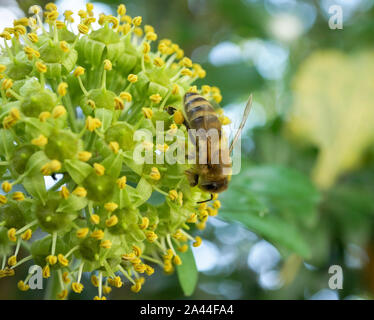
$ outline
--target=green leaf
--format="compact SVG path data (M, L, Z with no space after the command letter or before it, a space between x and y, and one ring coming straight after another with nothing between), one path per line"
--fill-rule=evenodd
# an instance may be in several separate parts
M77 184L81 184L88 175L92 172L93 168L88 164L78 160L72 159L74 160L65 160L64 163L65 168L71 177Z
M320 187L326 189L331 187L340 175L355 168L359 165L367 149L374 143L374 109L371 104L374 99L373 86L369 85L373 83L374 65L374 55L371 50L363 51L358 51L353 54L349 55L337 50L322 50L316 51L303 61L293 81L294 103L290 111L290 120L288 126L289 132L303 142L310 142L320 150L313 172L313 179ZM360 77L352 77L353 73Z
M39 199L43 204L44 205L45 204L45 200L47 196L47 193L45 185L45 181L43 175L39 173L35 173L34 175L28 176L23 179L23 185L27 192L35 198Z
M179 254L182 261L181 265L176 267L178 278L183 291L186 296L191 296L195 290L197 284L198 278L198 271L196 265L194 256L191 247L185 252Z
M115 178L117 178L119 175L121 171L122 165L122 156L121 158L120 154L112 154L112 155L108 157L101 163L105 168L105 173Z
M40 171L43 165L50 161L47 157L43 151L39 151L35 153L29 158L29 159L26 166L26 172L31 173L40 173Z
M105 131L108 129L112 122L113 112L110 110L102 108L97 108L99 109L95 109L95 117L99 119L100 120L102 124L101 129Z
M9 130L1 129L0 130L0 156L5 156L6 159L8 159L15 148L15 146L13 142L14 140L12 135Z
M309 179L296 170L278 166L261 166L243 169L240 175L233 177L229 190L222 195L223 207L219 216L228 221L238 221L248 228L277 245L283 246L305 257L310 257L310 248L303 235L303 225L310 226L315 224L317 216L317 207L320 200L320 195Z
M68 198L61 201L61 202L56 211L59 212L65 212L78 211L86 207L88 203L88 200L84 197L79 197L72 194L70 194Z
M151 197L153 189L151 184L143 177L142 177L138 183L136 189L137 193L139 194L141 198L137 201L136 201L134 205L138 207L139 206L144 203Z

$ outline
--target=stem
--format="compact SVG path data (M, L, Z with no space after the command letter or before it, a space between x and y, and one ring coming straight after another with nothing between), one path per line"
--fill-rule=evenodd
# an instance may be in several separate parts
M44 300L56 300L57 298L57 294L59 293L60 289L60 284L58 275L57 275L55 271L51 276L47 283L47 288L45 294Z

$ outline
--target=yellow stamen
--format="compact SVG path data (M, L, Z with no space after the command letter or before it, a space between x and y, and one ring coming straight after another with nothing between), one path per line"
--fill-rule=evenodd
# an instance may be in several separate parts
M77 238L81 239L86 237L89 231L89 229L87 228L82 228L78 230L77 230L76 234Z

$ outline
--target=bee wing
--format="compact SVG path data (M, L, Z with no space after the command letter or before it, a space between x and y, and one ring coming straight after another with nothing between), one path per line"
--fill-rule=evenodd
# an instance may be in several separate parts
M230 145L229 152L230 155L237 141L246 122L250 112L252 105L252 94L251 94L246 105L246 107L244 111L242 120L238 129Z

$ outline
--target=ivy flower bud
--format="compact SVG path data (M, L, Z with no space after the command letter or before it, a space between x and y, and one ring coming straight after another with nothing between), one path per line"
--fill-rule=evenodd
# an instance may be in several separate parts
M63 272L62 277L63 282L66 284L70 283L69 274L68 272Z
M104 237L104 232L101 230L96 230L92 232L90 236L90 237L95 239L98 240L102 240Z
M85 69L83 67L79 66L74 70L73 76L74 75L76 77L78 77L84 74L85 73Z
M158 237L156 233L152 231L148 231L144 233L146 234L145 235L148 241L152 243L153 242L156 240L157 240Z
M151 179L156 180L160 180L161 176L159 171L157 167L152 167L150 175Z
M112 215L109 219L106 220L106 226L109 227L115 226L118 222L118 217L116 215ZM113 210L112 211L107 209L107 210L111 212L113 211L118 207L118 205L114 204L113 208L109 208L112 209L115 207L115 209Z
M148 228L149 224L149 219L146 217L142 217L142 221L140 225L139 224L140 229L144 230Z
M22 291L26 291L29 290L30 286L29 288L29 285L25 284L24 281L20 280L17 284L18 289Z
M117 204L113 202L111 202L104 204L105 211L106 210L108 211L111 212L115 211L118 207L118 205Z
M150 44L148 42L144 42L143 45L143 51L141 51L145 54L149 53L151 49Z
M4 90L6 90L10 89L13 85L13 81L12 80L7 78L8 79L5 79L3 80L1 88Z
M57 106L53 109L52 114L53 118L56 118L54 119L61 117L66 114L67 111L66 110L64 106L60 105Z
M12 228L8 230L7 234L10 241L15 242L17 241L16 233L16 229L14 228Z
M213 202L213 206L215 209L219 209L221 206L221 204L219 200L217 200Z
M101 127L101 122L100 120L96 118L92 118L91 116L88 116L86 120L86 128L90 131L92 132L98 128Z
M47 119L51 117L51 113L46 111L42 112L39 115L39 119L41 122L45 122Z
M6 193L10 192L12 189L12 184L7 181L4 181L1 186L3 191Z
M118 178L116 182L119 189L124 189L126 187L126 183L127 179L126 176L121 176L123 177Z
M78 294L82 292L84 288L83 284L75 282L73 282L71 286L72 290L76 293L78 293Z
M173 201L177 199L178 197L178 192L175 190L170 190L169 193L169 198Z
M132 23L135 24L133 25L137 27L141 25L142 21L142 17L140 16L136 16L138 17L134 17L132 20Z
M174 113L173 118L175 123L178 124L183 124L185 119L184 118L183 113L179 110L178 110Z
M38 136L40 137L31 140L31 143L34 145L41 147L45 146L48 142L48 140L45 136L41 134L41 135Z
M78 229L76 233L77 238L82 239L86 237L89 231L89 229L87 228L80 228L82 229Z
M37 67L38 72L42 73L46 73L47 71L47 66L44 64L38 61L38 62L35 63L36 69Z
M69 52L69 47L67 42L65 41L60 41L60 47L62 50L62 51L66 53Z
M173 259L173 263L176 265L181 265L182 263L182 262L181 258L177 255L175 255Z
M55 265L57 262L57 257L53 255L50 255L46 257L46 262L51 265Z
M58 256L57 257L59 262L61 266L66 267L69 265L69 260L62 254L58 254Z
M145 118L150 119L152 118L153 114L153 113L152 109L148 108L142 108L142 111Z
M109 240L104 240L100 243L100 247L107 249L110 249L112 245L112 242Z
M120 98L127 102L131 102L132 100L132 95L128 92L121 92L120 94Z
M0 194L0 204L6 204L7 203L7 199L4 195Z
M41 9L41 7L37 5L34 5L29 8L29 12L36 15L40 13Z
M32 235L32 231L31 229L27 229L23 234L22 232L21 238L22 240L27 241L31 239Z
M65 96L67 92L68 84L65 82L61 82L58 86L57 91L59 95L63 97L64 96Z
M187 251L188 249L188 245L185 244L183 245L182 246L177 248L178 251L183 253Z
M179 92L179 86L177 84L173 84L172 93L174 95L178 94Z
M68 198L70 193L66 186L62 186L60 193L60 194L63 199L67 199Z
M15 255L11 256L10 256L7 262L10 267L11 265L11 267L16 265L17 263L17 259Z
M43 278L49 278L50 276L50 268L48 264L42 269L42 274Z
M72 193L77 196L80 197L86 197L87 193L86 189L82 187L77 187Z
M14 192L12 195L12 199L16 201L23 201L25 198L24 194L22 192L18 191Z
M114 99L115 105L115 110L123 110L124 108L124 104L123 100L119 97L115 97Z
M127 78L127 79L130 83L134 83L138 81L138 76L134 74L129 74Z
M195 241L192 245L195 247L199 247L201 245L202 241L201 237L197 236L195 237Z
M156 41L157 39L157 34L154 32L150 32L146 33L146 39L150 41Z
M117 154L120 148L120 147L118 143L119 142L114 141L111 141L109 144L109 148L111 149L113 153Z
M68 294L68 290L65 289L61 291L61 292L57 294L57 298L60 300L65 300L67 298Z
M92 153L86 151L82 151L78 153L78 159L83 162L86 162L92 157Z
M184 57L181 61L182 65L187 68L191 68L192 67L192 63L191 59L187 58L189 57Z
M154 65L157 67L162 67L165 63L163 59L159 57L156 57L153 61Z
M192 71L189 69L185 68L181 70L181 75L185 76L192 77Z
M117 13L121 16L125 15L126 13L126 6L124 4L120 4L117 9Z
M103 176L105 172L105 167L102 165L98 163L94 163L94 166L93 164L95 171L95 173L99 176Z
M90 217L90 221L94 224L99 224L100 222L100 217L98 215L94 214Z
M57 7L54 3L50 2L51 3L47 3L45 6L45 9L48 11L57 11Z
M78 31L82 34L88 34L89 30L89 27L86 25L81 23L79 24L78 25Z
M112 70L112 64L110 60L106 59L104 61L104 70L108 71Z
M154 94L149 97L152 102L158 104L161 102L162 98L162 96L161 95L157 93L158 94Z

